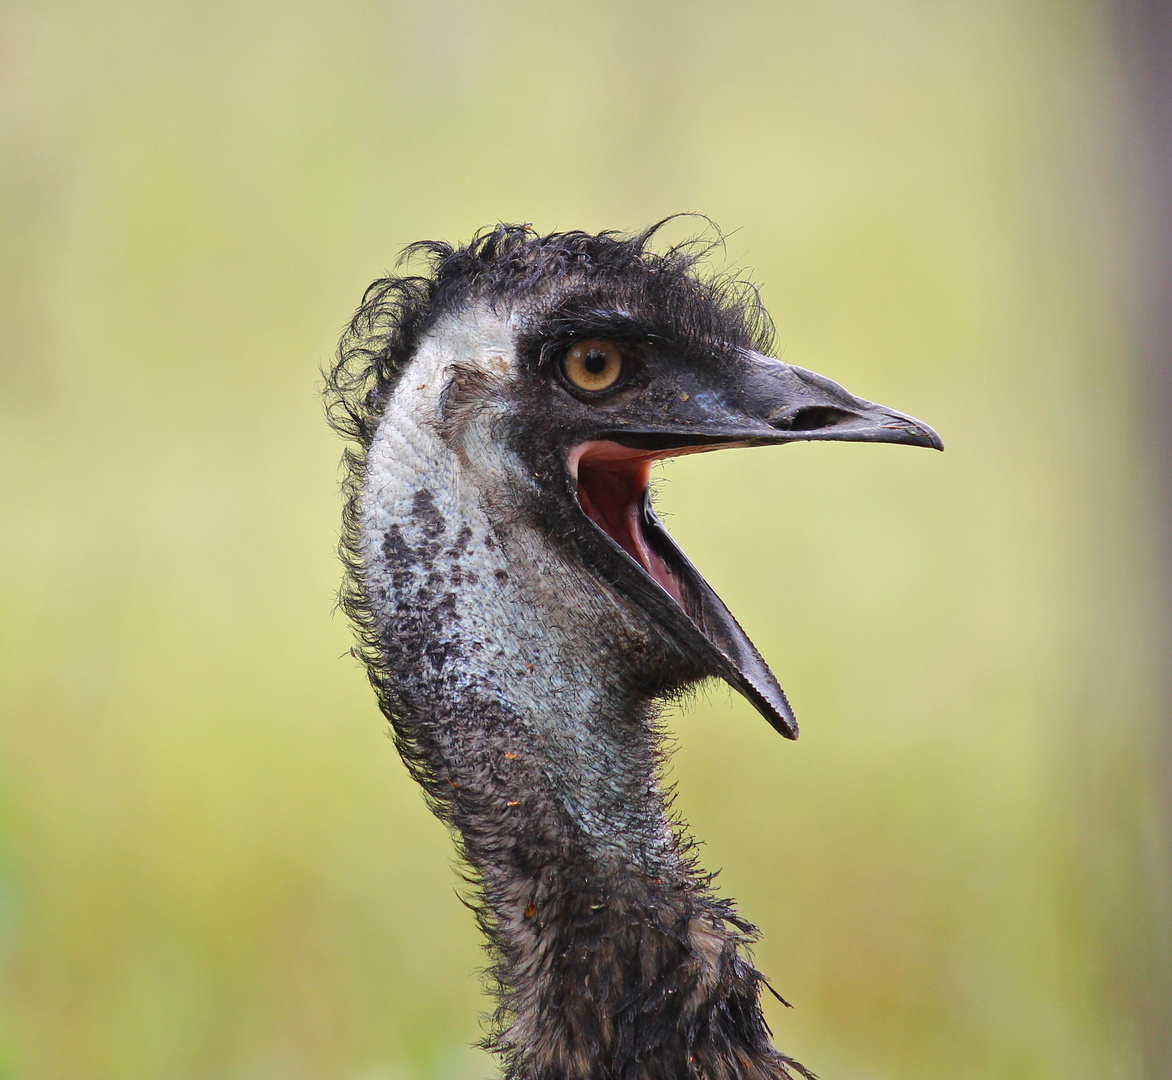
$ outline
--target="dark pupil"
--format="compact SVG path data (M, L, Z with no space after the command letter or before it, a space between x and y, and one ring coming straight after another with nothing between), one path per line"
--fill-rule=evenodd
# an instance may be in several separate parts
M598 375L602 373L606 366L606 355L600 351L591 351L585 357L583 363L586 370L592 375Z

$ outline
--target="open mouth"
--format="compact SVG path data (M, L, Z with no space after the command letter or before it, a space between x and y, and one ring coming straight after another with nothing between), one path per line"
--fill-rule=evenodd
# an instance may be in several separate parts
M633 447L606 439L583 442L572 448L566 461L580 507L589 520L638 568L634 573L651 579L671 600L657 621L663 632L678 641L685 650L706 657L711 673L724 679L745 695L780 733L791 739L797 737L797 724L784 693L770 670L725 605L667 533L651 508L648 491L649 470L656 460L728 446L743 445L741 441L717 440L652 447ZM623 585L620 578L612 582L638 604L647 590Z
M593 523L628 555L687 612L682 583L652 543L645 529L649 476L653 462L680 452L676 450L651 451L627 447L610 440L594 440L577 445L570 453L568 463L571 476L576 482L578 504Z
M913 418L852 395L825 377L747 352L731 406L719 395L701 406L698 394L681 393L678 406L687 413L656 420L649 427L623 426L620 433L584 441L570 448L565 462L579 508L606 541L594 562L600 578L626 601L647 616L662 637L709 674L722 678L747 697L778 732L796 739L798 727L785 694L770 669L729 610L664 529L651 505L648 493L649 469L656 460L709 450L813 440L898 443L943 449L936 432Z

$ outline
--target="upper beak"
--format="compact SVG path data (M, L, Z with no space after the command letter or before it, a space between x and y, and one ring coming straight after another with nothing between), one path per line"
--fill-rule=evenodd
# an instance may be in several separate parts
M885 442L922 446L942 450L944 445L936 432L925 424L907 415L855 396L830 379L805 369L785 364L756 353L748 354L748 371L727 405L733 407L725 416L725 423L739 413L749 428L756 428L761 432L753 440L765 443L799 440L819 440Z
M931 427L912 417L858 397L825 376L747 351L733 378L726 376L707 384L695 370L659 374L659 391L653 407L606 434L631 447L677 452L686 448L713 448L732 445L766 445L802 440L882 442L921 446L942 450L943 442Z

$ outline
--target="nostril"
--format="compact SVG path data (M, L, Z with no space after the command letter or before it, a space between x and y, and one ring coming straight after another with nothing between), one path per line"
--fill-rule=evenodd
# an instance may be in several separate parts
M773 426L782 430L801 431L813 431L832 427L855 418L852 413L831 407L821 406L809 406L798 410L790 416L781 418L773 422Z

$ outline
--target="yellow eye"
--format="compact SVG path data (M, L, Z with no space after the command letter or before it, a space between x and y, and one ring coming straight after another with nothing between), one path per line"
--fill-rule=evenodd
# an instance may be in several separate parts
M574 386L587 392L600 392L611 388L618 380L623 370L623 358L616 345L608 341L595 339L577 342L569 349L564 361L565 375Z

